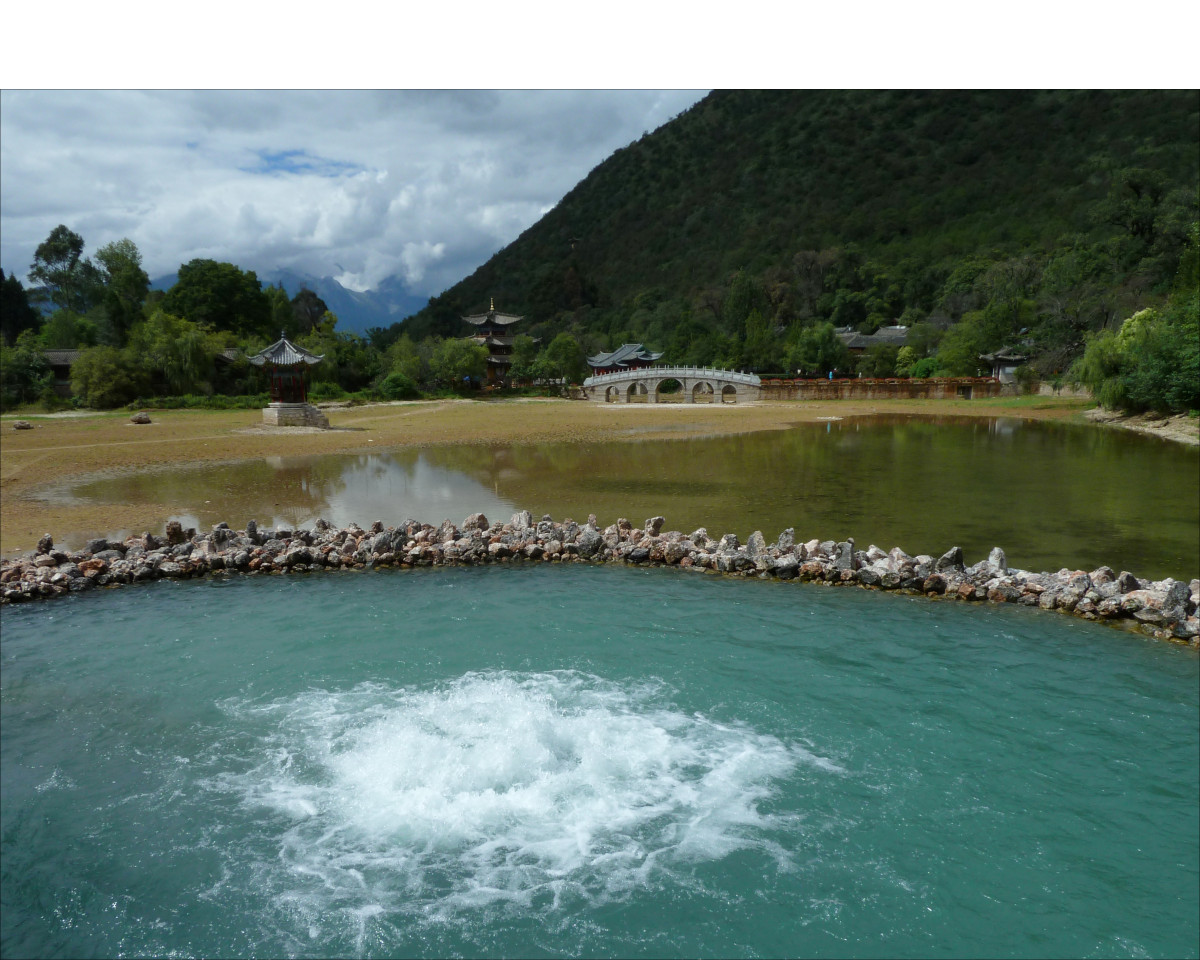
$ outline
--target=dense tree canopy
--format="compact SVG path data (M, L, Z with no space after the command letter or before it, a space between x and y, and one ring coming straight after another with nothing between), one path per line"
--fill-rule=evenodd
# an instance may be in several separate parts
M254 271L243 271L233 264L205 259L195 259L180 267L177 281L163 299L162 307L169 313L209 327L217 331L227 331L243 336L277 337L279 330L272 330L271 304Z
M0 269L0 334L5 344L12 346L20 333L26 330L36 330L40 321L39 314L29 302L27 292L17 277L12 275L6 276Z

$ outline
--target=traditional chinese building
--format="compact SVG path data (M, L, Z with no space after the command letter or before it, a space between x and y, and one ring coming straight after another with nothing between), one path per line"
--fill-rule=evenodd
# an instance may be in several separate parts
M477 328L468 338L485 346L488 350L486 378L488 383L494 384L508 379L509 369L513 362L512 356L514 336L511 331L512 326L519 321L524 320L524 316L507 314L496 311L493 298L487 313L465 316L461 319Z
M664 354L648 352L641 343L631 344L627 343L612 352L599 354L588 358L587 363L591 367L593 375L597 375L650 366Z
M250 364L266 369L269 377L270 402L263 412L264 423L277 426L308 426L329 427L327 417L307 402L306 369L324 360L324 355L315 355L295 345L281 332L280 339L249 359Z

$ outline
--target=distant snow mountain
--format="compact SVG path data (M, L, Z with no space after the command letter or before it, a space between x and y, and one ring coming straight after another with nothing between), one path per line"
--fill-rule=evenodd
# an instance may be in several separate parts
M338 331L362 334L371 327L385 328L412 315L427 305L429 298L412 293L398 276L387 277L375 290L360 292L347 289L332 277L319 277L282 268L256 273L264 287L281 284L290 297L294 297L303 287L315 292L338 318ZM169 274L151 281L151 288L166 291L178 281L178 274Z

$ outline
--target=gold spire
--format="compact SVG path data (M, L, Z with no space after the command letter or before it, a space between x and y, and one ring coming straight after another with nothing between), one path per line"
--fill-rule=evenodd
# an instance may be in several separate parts
M490 297L490 311L494 312L495 309L494 304L494 297Z

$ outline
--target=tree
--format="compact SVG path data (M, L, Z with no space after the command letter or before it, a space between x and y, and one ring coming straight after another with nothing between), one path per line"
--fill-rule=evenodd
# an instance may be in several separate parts
M1106 330L1090 336L1085 352L1072 368L1072 378L1089 386L1102 405L1108 408L1136 412L1148 410L1169 413L1200 409L1200 296L1193 290L1171 298L1161 313L1151 309L1140 311L1124 321L1119 331Z
M982 310L965 314L963 319L947 331L941 342L937 357L939 371L949 376L977 376L981 373L980 357L988 346L982 326L983 320Z
M430 379L430 362L433 348L428 339L416 345L407 333L401 335L388 349L385 359L391 372L399 373L419 385L428 383Z
M132 402L150 391L150 376L130 349L123 350L110 346L97 346L83 350L71 368L72 376L71 387L75 396L87 406L102 409L117 407Z
M0 343L0 408L7 409L33 402L51 385L51 372L34 330L25 330L18 335L13 346Z
M43 324L38 338L45 349L70 349L96 345L98 337L97 324L92 320L64 308L54 312Z
M542 353L535 365L537 375L549 379L561 379L577 383L583 380L587 373L586 359L578 342L571 334L565 332L559 334Z
M202 392L210 392L216 346L201 325L159 309L135 328L130 339L130 345L141 364L152 376L155 388L172 395L181 395Z
M276 338L281 330L290 338L296 338L298 334L292 309L291 301L281 284L266 287L264 292L269 304L270 318L270 327Z
M303 286L291 302L294 327L298 335L310 332L321 320L325 313L329 312L329 308L320 296Z
M117 345L124 345L132 327L139 319L149 291L149 277L142 267L142 257L136 245L126 237L97 249L95 256L103 289L101 302L113 339Z
M229 330L242 337L262 336L276 338L280 330L272 330L271 304L254 271L243 271L233 264L205 259L195 259L180 267L178 280L162 300L162 309L168 313L217 330Z
M37 248L29 274L30 278L42 285L49 300L61 309L73 310L80 313L86 312L100 285L100 276L91 262L82 258L84 242L81 236L60 223Z
M835 333L833 325L827 322L809 327L802 330L789 350L787 356L789 368L800 370L811 375L823 376L831 372L847 371L851 364L851 356L847 347Z
M745 340L743 348L743 363L751 369L765 372L778 370L783 363L783 357L775 333L774 324L757 309L753 309L745 319Z
M520 380L528 379L534 376L535 364L539 354L536 340L532 337L525 334L517 334L514 339L512 357L512 364L509 373L512 378Z
M911 371L913 367L917 362L919 358L915 349L911 346L907 345L898 349L895 364L895 374L900 377L907 377L911 376Z
M875 344L870 347L865 355L859 359L858 372L863 376L879 378L886 378L896 375L899 349L895 344Z
M443 340L435 349L430 363L432 374L440 381L460 388L466 379L480 379L485 377L488 353L486 347L469 339L454 338Z
M15 344L17 337L25 330L36 330L40 322L40 317L37 311L30 305L27 293L18 278L14 275L6 276L0 269L0 335L7 346Z

